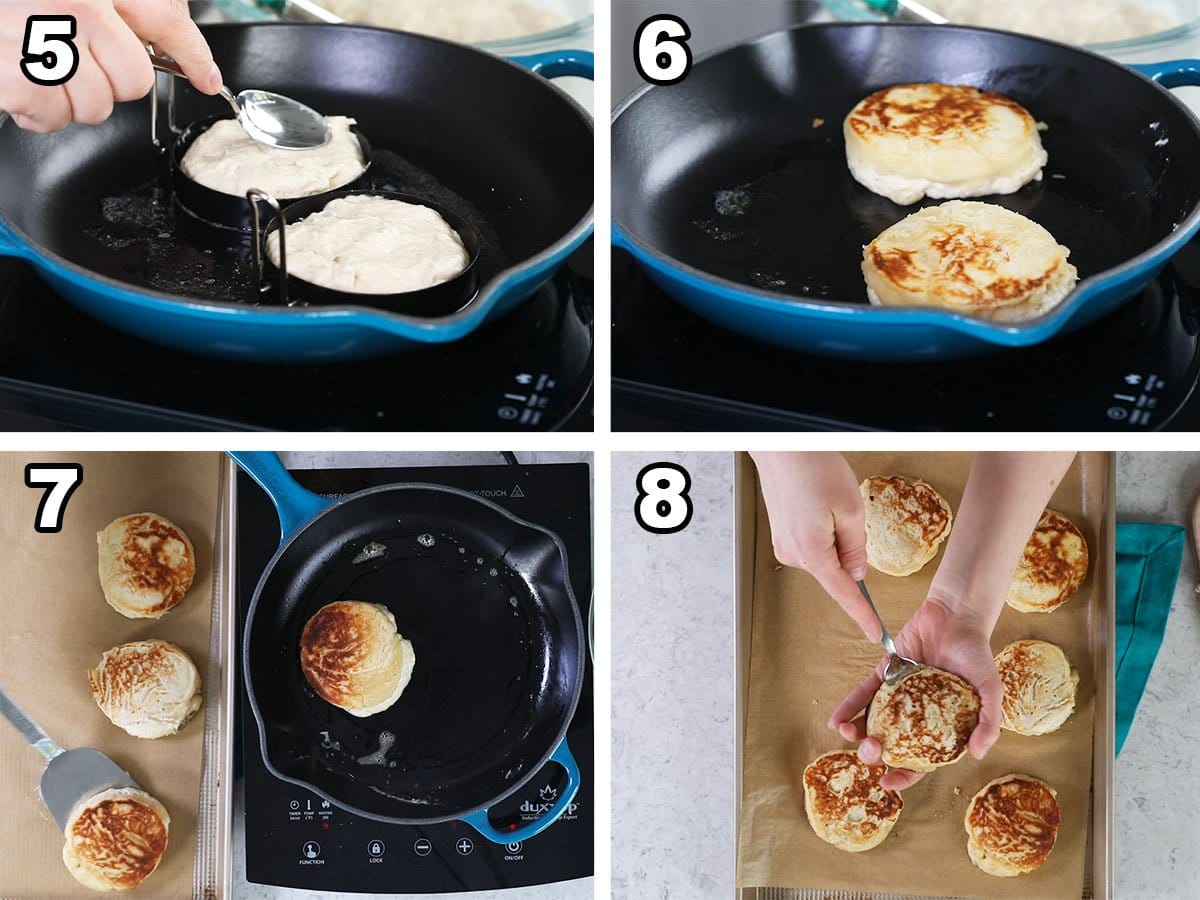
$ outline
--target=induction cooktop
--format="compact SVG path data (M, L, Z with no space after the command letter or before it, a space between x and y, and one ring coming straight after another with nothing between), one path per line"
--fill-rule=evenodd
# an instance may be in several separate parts
M0 260L0 430L97 430L114 431L203 430L501 431L592 430L593 283L566 267L530 301L461 341L374 360L325 364L252 364L196 355L155 345L112 329L84 315L59 297L23 262Z
M267 770L261 754L258 731L239 672L240 727L237 755L244 775L245 819L234 826L245 830L247 879L253 883L322 891L388 893L466 892L561 882L593 875L594 821L593 677L590 657L586 660L582 695L566 735L583 777L576 799L559 820L530 840L506 845L492 844L458 821L424 826L394 825L358 817L329 804L315 794L276 778ZM447 485L479 494L522 518L556 532L567 548L570 581L585 623L592 593L590 479L586 463L494 466L297 470L292 473L299 483L318 494L339 495L377 485L409 481ZM237 601L239 620L244 622L258 579L277 547L279 531L276 513L263 492L243 473L238 474L236 499ZM499 826L535 820L566 782L561 769L550 762L512 797L492 809L491 820Z
M1194 396L1200 368L1200 239L1186 246L1147 289L1112 314L1087 327L1034 347L1000 351L965 360L925 363L879 363L831 358L770 347L720 328L692 314L651 283L628 253L613 251L613 423L616 431L702 430L1105 431L1196 430L1200 427L1200 399Z

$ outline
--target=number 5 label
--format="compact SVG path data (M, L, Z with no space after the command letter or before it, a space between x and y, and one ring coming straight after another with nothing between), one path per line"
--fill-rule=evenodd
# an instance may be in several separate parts
M79 52L72 42L76 35L76 18L68 15L34 15L27 18L20 69L29 81L42 86L56 86L64 84L72 78L79 66Z
M686 23L677 16L662 14L647 19L637 29L634 45L635 65L640 76L646 81L656 85L672 85L686 78L691 69L693 60L691 50L686 41L691 38L691 32Z
M68 501L83 479L83 470L81 464L53 464L31 463L25 467L25 484L29 487L48 487L40 501L34 524L35 531L39 533L59 533L62 527L62 523Z
M683 530L689 524L693 511L693 507L689 492L691 484L689 473L682 467L672 463L655 463L643 468L637 478L638 497L635 506L635 519L645 531L657 534L670 534Z

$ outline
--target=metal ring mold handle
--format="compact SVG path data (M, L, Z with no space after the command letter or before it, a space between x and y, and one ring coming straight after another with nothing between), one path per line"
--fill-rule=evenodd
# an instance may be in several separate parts
M265 262L267 258L267 234L262 225L258 201L265 203L273 210L279 225L279 300L282 305L288 305L288 288L286 242L286 224L280 204L271 194L256 188L252 188L245 195L252 211L253 225L253 243L254 257L260 293L265 294L270 291L270 285L265 276Z
M563 768L567 777L567 784L546 810L534 821L510 831L499 831L490 822L488 809L483 809L461 817L462 821L474 828L481 836L495 844L505 844L522 842L539 834L555 822L568 810L579 790L581 779L580 771L564 737L549 759Z
M275 507L280 521L280 544L309 521L333 503L331 500L309 491L298 484L287 471L277 454L269 451L228 451L227 455L232 459L265 491Z

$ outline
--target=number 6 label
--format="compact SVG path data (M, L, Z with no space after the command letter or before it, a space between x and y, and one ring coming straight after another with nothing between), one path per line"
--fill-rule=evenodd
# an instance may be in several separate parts
M686 23L677 16L663 14L649 18L640 25L635 35L634 50L635 65L640 76L646 81L656 85L672 85L686 78L691 69L693 61L691 50L686 41L691 38L691 32Z
M79 52L72 42L76 35L76 18L68 15L34 15L27 18L20 69L29 81L42 86L56 86L64 84L72 78L79 66Z
M670 534L683 530L689 524L693 511L693 507L689 492L691 484L689 473L682 467L671 463L655 463L643 468L637 478L638 497L635 506L635 519L645 531L657 534Z

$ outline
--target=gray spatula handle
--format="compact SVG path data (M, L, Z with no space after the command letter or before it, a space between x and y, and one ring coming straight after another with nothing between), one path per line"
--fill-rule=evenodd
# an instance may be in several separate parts
M41 728L38 724L29 717L1 687L0 690L0 714L9 721L34 749L41 753L46 760L50 760L60 755L63 751Z

